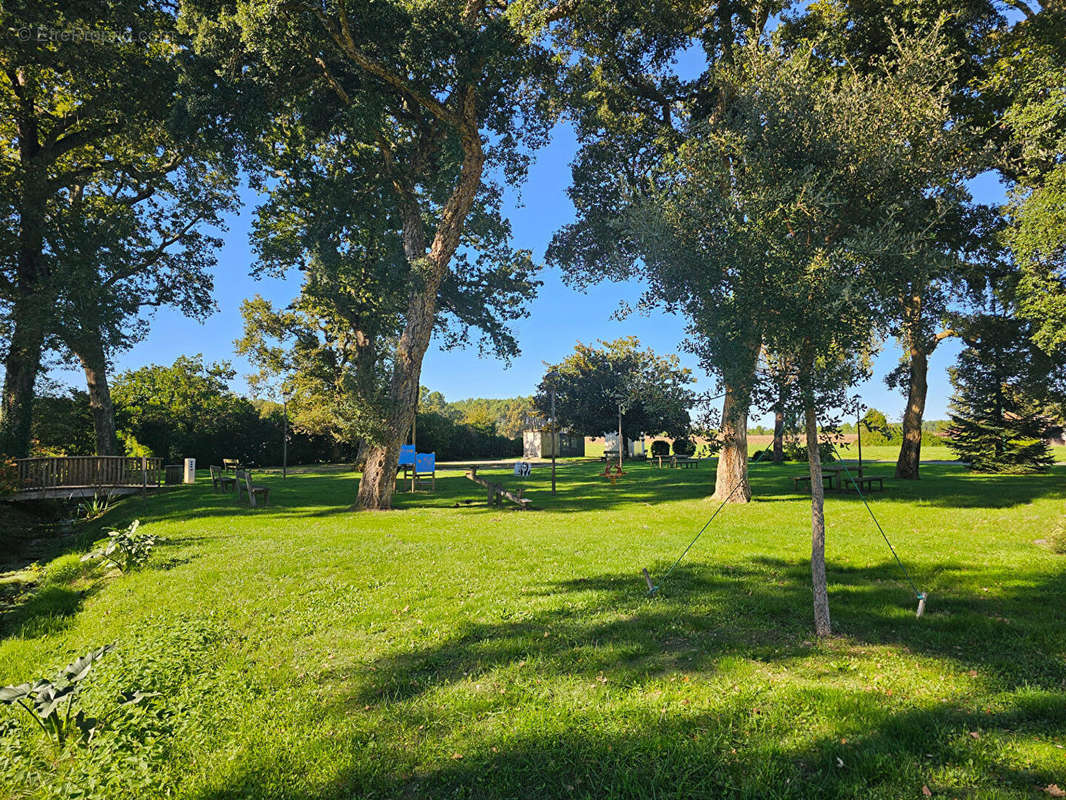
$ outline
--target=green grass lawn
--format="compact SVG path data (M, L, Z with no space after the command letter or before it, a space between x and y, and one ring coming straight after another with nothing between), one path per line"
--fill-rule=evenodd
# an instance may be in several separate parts
M145 706L119 713L89 745L56 750L9 708L0 710L0 794L10 797L197 798L477 798L916 797L1034 798L1052 783L1066 788L1066 562L1039 543L1063 515L1066 468L1041 477L975 476L954 465L925 464L920 483L891 482L871 503L918 587L931 595L927 615L916 620L914 595L857 497L831 495L826 504L833 639L814 642L809 577L809 501L790 490L803 465L753 465L756 503L727 507L653 599L648 597L639 570L661 576L715 508L705 500L714 466L667 471L634 464L616 487L599 478L600 464L563 463L559 495L550 497L546 469L523 481L498 472L503 483L525 485L538 511L486 508L482 490L455 472L439 478L436 494L399 495L397 512L353 514L354 475L342 471L270 476L271 506L252 510L202 483L123 502L34 573L37 585L0 618L0 685L45 677L94 646L117 643L90 677L84 707L102 716L125 688L161 692ZM78 558L102 527L135 519L163 539L147 569L127 575L87 574Z

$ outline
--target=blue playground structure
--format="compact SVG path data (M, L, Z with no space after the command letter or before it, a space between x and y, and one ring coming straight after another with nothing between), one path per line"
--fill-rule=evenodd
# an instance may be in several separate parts
M412 492L425 483L429 483L431 490L435 491L435 453L417 453L414 445L402 445L400 451L397 467L397 473L401 468L404 474L403 478L404 482L410 477Z

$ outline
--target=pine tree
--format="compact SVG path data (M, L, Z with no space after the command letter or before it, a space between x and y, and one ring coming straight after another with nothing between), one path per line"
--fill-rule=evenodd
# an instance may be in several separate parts
M1024 473L1044 471L1054 463L1047 440L1055 427L1027 390L1026 383L1032 367L1032 353L1027 333L1018 321L994 314L980 320L978 334L961 353L956 366L948 372L955 390L951 402L951 425L948 430L949 447L975 471Z

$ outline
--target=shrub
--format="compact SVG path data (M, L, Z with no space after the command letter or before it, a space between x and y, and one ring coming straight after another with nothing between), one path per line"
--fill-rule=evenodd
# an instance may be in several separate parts
M126 431L117 431L116 435L123 447L124 455L131 457L153 457L154 454L150 447L142 444L138 441L132 432Z
M1051 550L1056 553L1062 554L1066 554L1066 518L1057 524L1048 537L1048 543Z
M55 744L61 746L75 737L80 742L89 742L111 716L101 719L89 717L80 708L75 711L81 690L95 663L114 649L114 644L109 644L88 653L65 667L51 680L45 679L0 688L0 704L20 707ZM153 692L146 693L138 690L124 692L119 695L119 705L116 710L136 705L159 693Z
M679 437L673 441L673 450L676 455L685 456L689 456L693 454L695 450L695 445L691 440L685 437Z
M17 463L13 458L0 458L0 498L15 493L20 487Z
M667 441L660 439L656 439L651 443L650 452L652 457L666 456L669 455L670 449L670 445Z
M923 430L921 440L921 444L923 448L933 446L935 447L946 446L948 441L946 436L942 436L932 431Z
M819 444L820 459L824 463L834 461L836 457L835 453L846 450L849 446L839 434L824 433ZM806 440L796 435L788 435L783 442L783 451L786 460L793 461L808 462Z
M155 535L138 532L139 520L135 520L124 530L110 529L106 544L82 557L83 561L100 559L110 563L124 572L141 567L147 562L156 541Z

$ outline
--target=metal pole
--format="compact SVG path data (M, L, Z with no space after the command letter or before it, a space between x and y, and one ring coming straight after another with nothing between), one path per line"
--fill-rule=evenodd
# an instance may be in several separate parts
M551 458L552 462L551 492L554 497L556 494L556 453L558 440L556 430L557 426L555 416L556 416L555 405L555 389L554 382L551 391L551 430L552 454Z
M623 446L622 431L622 406L619 402L618 409L618 461L619 469L621 472L622 466L622 450Z
M283 479L287 477L287 398L283 397Z
M858 450L858 476L862 478L862 460L861 437L861 420L859 416L859 408L857 405L856 412L856 416L857 422L856 426Z

